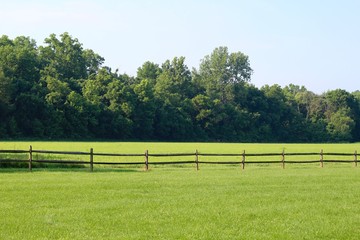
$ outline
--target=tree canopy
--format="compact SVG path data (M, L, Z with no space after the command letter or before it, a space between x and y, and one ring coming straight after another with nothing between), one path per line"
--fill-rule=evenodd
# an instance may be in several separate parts
M0 138L5 139L35 138L44 139L102 139L180 141L225 141L248 142L347 142L360 140L360 96L359 91L352 93L339 89L328 91L322 94L316 94L302 86L290 84L284 87L277 85L265 85L259 89L251 84L252 70L248 56L241 52L229 52L228 47L218 47L200 61L199 68L190 70L185 63L185 56L175 57L159 64L148 61L138 68L136 76L121 74L104 65L104 58L90 49L84 49L80 41L67 33L58 36L52 34L44 40L44 46L38 46L34 40L28 37L21 36L11 39L5 35L0 38Z

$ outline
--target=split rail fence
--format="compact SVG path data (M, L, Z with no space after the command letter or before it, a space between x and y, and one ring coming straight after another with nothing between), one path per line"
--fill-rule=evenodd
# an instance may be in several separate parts
M98 153L94 152L93 148L88 152L59 151L39 150L35 150L30 146L29 150L0 150L0 167L2 163L26 163L30 172L32 170L34 163L51 164L89 165L90 171L94 171L94 165L143 165L147 171L150 165L160 165L193 164L199 171L199 164L218 164L237 165L243 169L245 169L245 165L250 164L278 164L284 168L285 168L285 164L305 164L316 163L320 164L320 167L324 167L324 163L353 163L355 167L357 167L358 159L358 154L356 150L354 153L334 153L329 152L327 153L322 150L319 152L295 153L287 153L283 151L280 153L247 153L244 151L238 154L230 153L202 153L197 151L190 153L151 154L148 150L141 154ZM39 154L37 155L48 154L45 156L58 155L72 155L87 156L87 160L53 159L34 159L32 154ZM100 156L109 159L112 157L124 157L126 158L143 157L143 161L95 161L96 157ZM156 158L172 158L174 157L193 157L193 160L185 160L151 161L149 159ZM227 161L223 160L219 161L211 161L206 159L211 157L222 158L226 158L230 157L234 158L238 158L238 160ZM289 156L301 156L308 158L305 160L285 160ZM15 158L19 154L27 154L27 159ZM325 156L338 157L338 159L324 159ZM279 157L279 160L265 159L268 157L272 158ZM340 159L341 157L352 158L350 159ZM250 157L256 160L246 160ZM318 159L310 159L310 157L316 158Z

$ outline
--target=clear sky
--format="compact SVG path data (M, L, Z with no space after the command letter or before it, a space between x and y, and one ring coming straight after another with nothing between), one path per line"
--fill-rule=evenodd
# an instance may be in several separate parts
M59 34L67 32L82 43L85 48L92 49L106 59L105 65L134 76L137 69L147 60L160 64L169 58L185 56L188 68L198 68L201 59L212 52L217 46L227 46L230 52L240 51L248 55L254 72L251 82L258 87L275 84L285 86L291 83L304 86L309 90L319 94L329 90L340 88L351 92L360 89L360 1L353 0L210 0L75 0L0 0L0 35L7 35L12 38L22 35L35 39L38 45L42 45L44 39L52 33Z

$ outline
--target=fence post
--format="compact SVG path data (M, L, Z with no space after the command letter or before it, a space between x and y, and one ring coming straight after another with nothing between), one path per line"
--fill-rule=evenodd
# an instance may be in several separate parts
M242 169L246 168L245 167L245 150L243 150L242 159Z
M285 169L285 153L283 148L282 155L282 168Z
M322 169L323 167L323 149L321 149L320 156L320 165Z
M198 172L199 168L198 154L198 149L197 151L196 149L195 156L196 169Z
M93 172L93 148L90 148L90 171Z
M145 170L148 171L149 167L148 166L149 162L148 161L148 150L146 150L145 153Z
M30 144L29 153L29 170L31 173L32 169L32 147Z
M357 150L355 150L354 157L354 164L356 168L357 166Z

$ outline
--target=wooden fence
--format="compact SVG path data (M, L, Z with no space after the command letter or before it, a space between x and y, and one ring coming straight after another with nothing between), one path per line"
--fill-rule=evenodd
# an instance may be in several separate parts
M34 163L83 165L89 165L90 171L94 171L94 165L144 165L146 171L148 170L150 165L185 164L194 164L197 170L199 170L199 164L219 164L238 165L244 170L246 164L278 164L285 168L285 164L302 164L319 163L320 167L324 167L324 163L353 163L355 167L357 166L358 158L357 150L353 153L326 153L322 150L319 152L297 153L286 153L283 151L280 153L247 153L244 151L238 154L230 153L202 153L197 150L193 153L150 154L148 150L141 154L129 154L107 153L95 153L92 147L89 152L54 151L44 150L34 150L31 145L29 150L0 150L0 163L24 163L28 164L28 168L31 172ZM47 154L47 156L56 155L72 155L87 156L88 160L74 160L68 159L64 160L48 159L33 159L33 153L38 154ZM128 158L137 157L143 157L144 161L124 161L120 162L112 161L95 161L97 155L109 159L112 157L124 157ZM190 157L191 157L192 155L193 159L184 161L180 160L172 161L149 161L150 158ZM238 158L241 160L223 161L211 161L206 159L210 157L217 157L226 158L230 157L234 158ZM286 156L296 156L317 157L317 159L295 160L286 160ZM353 158L349 160L337 159L324 159L324 156ZM27 159L17 159L15 156L19 154L26 154L28 155ZM266 160L265 157L279 157L279 160ZM263 160L255 160L247 161L247 157L251 157Z

